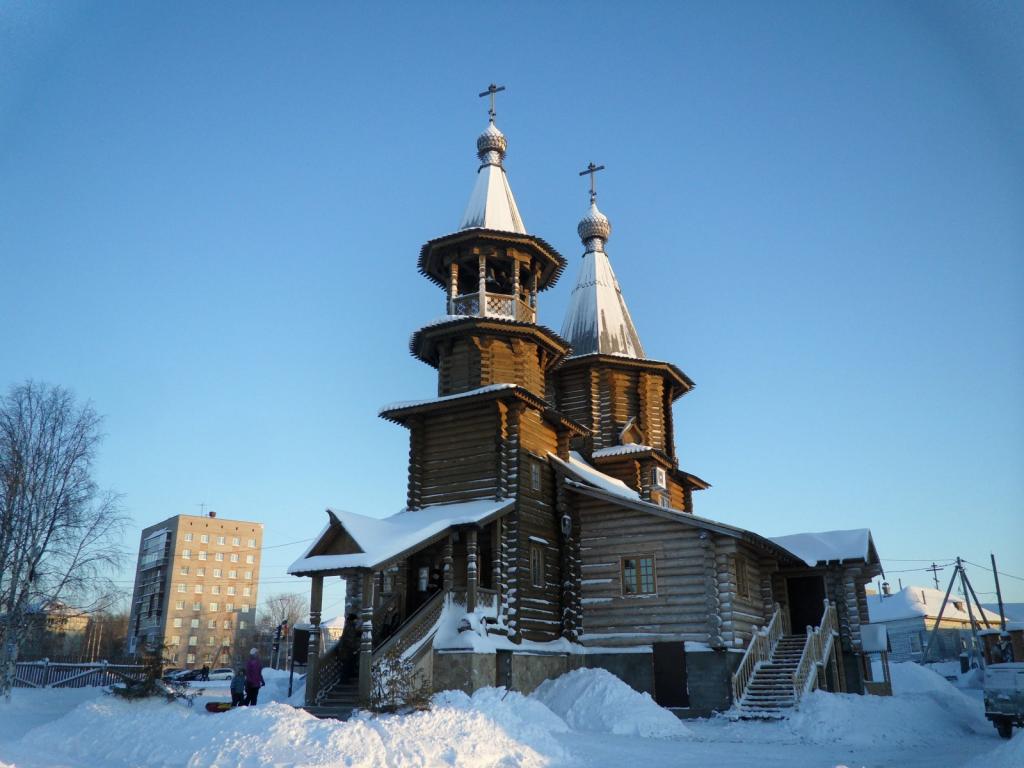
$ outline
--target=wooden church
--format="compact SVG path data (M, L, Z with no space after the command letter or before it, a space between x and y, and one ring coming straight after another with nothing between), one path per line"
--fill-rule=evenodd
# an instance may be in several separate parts
M537 322L540 296L562 276L567 259L523 224L504 166L507 140L494 122L492 85L490 122L477 140L478 174L458 231L428 241L419 252L418 271L442 292L446 314L412 334L410 352L438 372L437 396L384 407L379 415L409 430L407 508L384 520L329 508L326 527L288 573L311 579L311 627L305 706L317 715L342 716L367 701L382 658L398 656L413 663L434 690L504 686L527 693L544 680L580 667L601 667L685 717L729 709L747 716L781 716L812 689L861 691L870 671L861 648L861 625L869 621L864 586L882 570L868 530L838 531L773 538L694 515L694 495L709 485L677 464L672 406L695 385L675 364L647 356L606 252L612 226L596 204L591 163L591 203L577 228L584 251L560 334ZM347 580L346 614L360 619L357 657L342 642L324 646L320 634L323 580L334 576Z

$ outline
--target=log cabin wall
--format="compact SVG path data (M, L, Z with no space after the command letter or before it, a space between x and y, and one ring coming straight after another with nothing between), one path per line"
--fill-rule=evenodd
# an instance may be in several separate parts
M761 583L770 577L768 566L771 561L763 558L757 551L745 543L729 537L723 537L716 541L716 570L721 609L723 642L728 647L747 647L756 627L765 627L771 618L772 610L766 607Z
M498 410L494 401L422 415L410 422L410 459L409 508L414 509L433 504L499 497L499 467L500 427Z
M669 507L681 511L692 513L691 496L683 485L674 479L671 464L663 460L656 460L649 453L641 458L636 458L628 454L617 457L605 457L593 463L602 472L623 482L633 489L639 492L642 499L660 505L663 497L667 498ZM654 487L653 474L656 467L666 468L666 490Z
M579 519L582 610L582 643L594 645L632 645L675 640L711 642L716 620L719 580L713 578L715 558L708 559L707 533L703 540L699 529L579 494L569 493L570 503ZM646 555L655 557L656 594L648 596L622 596L621 558Z
M561 611L561 558L559 548L560 531L555 508L556 479L547 457L548 452L557 453L559 440L558 432L533 408L523 408L518 411L519 431L517 517L518 527L514 565L518 579L515 605L521 637L529 640L544 641L555 639L561 635L562 624ZM533 584L531 559L535 550L540 552L543 570L542 584Z
M464 335L456 335L438 344L438 396L445 396L464 392L493 384L504 383L519 384L543 399L546 391L546 382L542 362L545 354L535 342L505 334L475 333Z
M641 368L621 367L598 361L591 365L564 365L557 373L557 387L556 400L559 410L593 431L593 449L620 445L622 432L631 419L643 435L643 443L663 451L670 457L676 453L671 442L672 422L671 402L662 375L646 371Z

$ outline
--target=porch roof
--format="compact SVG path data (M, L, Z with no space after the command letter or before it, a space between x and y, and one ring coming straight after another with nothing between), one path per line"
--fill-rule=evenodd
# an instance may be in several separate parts
M878 564L879 560L869 529L857 529L801 533L770 538L774 542L792 553L809 566L823 565L832 562L845 563L853 561L863 561L869 564Z
M341 510L328 509L329 522L305 553L288 568L288 574L300 576L338 572L356 569L378 568L439 539L454 526L470 524L480 525L494 519L511 508L514 503L513 499L482 499L452 504L437 505L415 510L404 509L392 516L380 519ZM350 536L356 550L344 553L329 553L332 543L338 540L340 532Z

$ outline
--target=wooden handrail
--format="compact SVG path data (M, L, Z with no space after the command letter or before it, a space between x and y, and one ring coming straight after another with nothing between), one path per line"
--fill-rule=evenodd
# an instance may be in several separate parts
M802 697L819 686L819 668L823 666L831 653L838 625L836 607L826 599L822 618L817 628L807 627L807 638L799 663L793 673L794 706L798 707Z
M785 614L777 602L768 626L755 631L742 660L736 671L732 676L732 690L734 703L738 704L742 698L758 665L770 659L779 640L783 636L787 623Z
M408 617L404 623L380 646L373 651L373 658L379 658L397 649L401 653L426 636L439 619L446 601L446 592L438 591Z

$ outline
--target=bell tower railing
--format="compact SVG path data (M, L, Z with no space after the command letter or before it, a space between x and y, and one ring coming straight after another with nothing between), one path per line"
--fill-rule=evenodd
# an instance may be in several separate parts
M528 303L513 295L496 293L486 291L463 294L455 297L451 300L450 315L493 317L531 323L535 322L537 310Z

